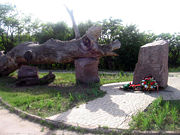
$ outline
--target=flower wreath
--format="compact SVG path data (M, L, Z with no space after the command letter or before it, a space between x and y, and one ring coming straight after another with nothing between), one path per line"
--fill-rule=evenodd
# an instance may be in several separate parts
M149 77L145 77L144 80L141 81L141 86L142 86L144 90L153 90L157 89L158 91L158 84L155 79L151 76L147 76Z
M148 91L157 90L158 92L159 87L157 81L151 76L147 76L139 83L141 84L132 84L132 82L131 82L128 84L123 85L123 89L126 90L130 90L128 89L135 90L144 90Z

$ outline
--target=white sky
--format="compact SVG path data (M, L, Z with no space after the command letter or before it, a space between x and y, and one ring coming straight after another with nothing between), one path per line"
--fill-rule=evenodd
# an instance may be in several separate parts
M149 31L153 32L157 34L164 32L174 33L175 32L180 32L180 0L0 0L0 3L11 3L16 5L18 9L27 14L31 14L36 17L45 22L51 22L64 21L71 25L71 21L69 16L64 6L65 3L70 9L73 9L76 22L84 22L88 20L96 21L100 21L104 19L108 19L110 17L117 18L122 20L124 24L136 24L141 31Z

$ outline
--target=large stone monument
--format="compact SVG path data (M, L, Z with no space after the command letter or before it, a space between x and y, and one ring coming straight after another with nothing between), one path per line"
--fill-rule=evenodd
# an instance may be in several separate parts
M151 43L145 45L141 47L139 52L138 61L135 68L133 82L134 84L140 83L141 80L145 78L144 77L148 75L152 75L156 80L158 82L159 86L164 88L167 87L168 77L168 42L163 40L158 40L160 41L155 41Z

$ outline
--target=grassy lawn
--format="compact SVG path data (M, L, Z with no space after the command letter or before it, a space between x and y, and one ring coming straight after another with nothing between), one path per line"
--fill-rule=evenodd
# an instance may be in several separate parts
M100 85L105 84L105 83L109 83L127 81L131 81L133 77L131 73L123 73L122 71L122 73L114 75L108 74L100 74L101 83L99 85L89 86L85 86L75 85L75 74L73 73L55 73L56 77L55 81L52 83L48 85L39 86L23 87L16 87L15 83L16 81L16 73L12 74L10 77L6 77L0 78L0 94L1 98L13 106L18 108L22 110L39 116L44 117L50 116L58 113L66 111L71 108L80 104L87 102L96 98L101 97L105 95L105 92L99 90ZM41 77L45 75L47 74L45 73L39 73L40 78Z
M132 129L147 130L180 130L180 100L176 100L166 101L162 100L162 98L159 98L156 100L149 106L145 112L140 112L135 116L133 116L133 119L130 125Z
M168 69L170 73L171 72L180 72L180 67L176 67L178 68L170 68Z

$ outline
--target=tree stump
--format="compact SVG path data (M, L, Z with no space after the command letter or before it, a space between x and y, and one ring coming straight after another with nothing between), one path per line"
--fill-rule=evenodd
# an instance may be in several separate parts
M18 72L18 79L16 83L17 86L25 86L40 85L48 84L54 81L55 77L55 75L50 71L49 70L49 74L48 74L43 77L39 79L38 72L38 68L36 67L24 65L22 66L21 67Z
M18 72L18 79L16 83L17 86L26 86L35 85L39 84L38 69L35 67L24 65L22 66L21 67Z
M75 65L76 79L76 83L81 84L86 84L99 83L100 80L98 74L98 69L99 59L97 58L80 58L75 60Z

